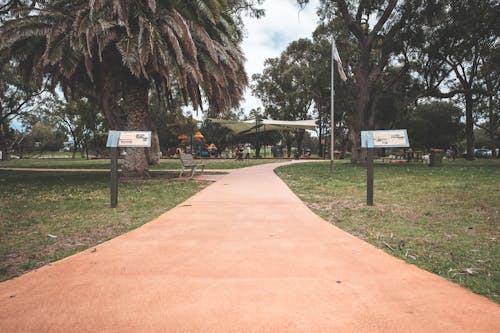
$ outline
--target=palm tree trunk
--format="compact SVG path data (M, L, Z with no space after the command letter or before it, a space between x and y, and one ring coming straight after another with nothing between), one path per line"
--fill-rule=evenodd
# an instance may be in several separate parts
M116 66L116 59L119 59L112 49L107 49L103 54L104 62L98 65L99 69L96 72L96 78L95 79L97 88L96 91L101 110L109 129L116 130L123 130L125 126L116 107L116 98L115 94L117 90L117 82L120 82L120 78L116 76L121 72L113 67Z
M125 97L127 112L127 130L134 131L141 131L146 130L146 120L148 105L148 82L143 79L138 79L130 75L130 76L126 83L126 97ZM125 177L141 177L148 176L148 161L146 155L146 148L127 148L126 155L123 166L123 173Z
M151 147L147 149L146 150L146 154L148 162L148 165L156 165L160 163L160 146L159 141L158 134L157 130L153 129L152 132L151 143Z
M149 114L146 114L147 119L146 120L146 127L152 132L151 137L151 147L147 149L146 150L146 154L149 166L150 165L156 165L160 163L160 145L159 141L158 132L155 124L152 120Z

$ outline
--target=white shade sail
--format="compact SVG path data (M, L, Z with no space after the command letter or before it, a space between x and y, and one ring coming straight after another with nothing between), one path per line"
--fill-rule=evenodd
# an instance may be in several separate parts
M313 131L317 128L316 120L308 120L288 121L280 120L264 119L259 122L259 131L285 130L296 129L296 128L309 130ZM222 126L228 128L236 134L248 132L256 128L256 121L254 120L238 121L209 118L209 120Z

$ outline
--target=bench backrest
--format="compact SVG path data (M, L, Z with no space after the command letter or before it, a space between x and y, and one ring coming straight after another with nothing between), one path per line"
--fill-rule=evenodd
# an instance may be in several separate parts
M181 159L181 163L185 166L192 165L194 164L194 159L192 154L190 154L184 153L186 154L181 154L180 159Z

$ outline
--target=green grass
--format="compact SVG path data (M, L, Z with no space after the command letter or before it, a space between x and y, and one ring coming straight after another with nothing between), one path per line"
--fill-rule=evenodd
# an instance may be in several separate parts
M391 254L439 275L500 303L500 160L464 161L444 161L443 167L434 168L419 164L375 164L374 207L366 206L366 167L336 161L333 178L329 176L329 163L298 164L278 168L277 173L310 208L323 218L344 230L367 241Z
M74 159L62 158L51 158L49 159L20 159L8 161L0 161L0 171L2 167L4 168L45 168L68 169L78 169L82 168L91 169L110 169L110 159L99 159L89 160L78 158ZM201 160L206 164L206 169L230 169L241 168L266 163L282 162L286 160L280 159L254 159L239 161L224 159L205 159ZM153 170L176 170L181 168L180 161L177 159L162 159L160 164L150 168ZM123 160L119 159L120 167Z
M19 159L7 161L0 161L0 168L40 168L69 169L78 169L82 168L87 169L110 169L111 164L109 159L99 159L89 160L78 158L74 159L62 158L43 158L41 159L35 158L33 159Z
M170 178L177 175L155 173L153 179L145 180L122 181L119 185L119 206L115 209L110 208L109 172L78 173L72 172L50 172L4 171L0 170L0 281L5 280L90 247L137 227L160 215L186 199L207 185L207 182L191 181L181 181Z

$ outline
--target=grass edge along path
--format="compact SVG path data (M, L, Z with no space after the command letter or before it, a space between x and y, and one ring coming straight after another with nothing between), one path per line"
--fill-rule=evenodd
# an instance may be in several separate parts
M0 200L2 208L0 212L0 281L6 280L89 248L147 223L193 195L210 183L205 181L189 181L173 179L177 174L154 174L151 179L121 181L119 185L119 206L115 209L108 208L110 204L109 181L109 172L80 173L76 172L48 172L8 171L0 170Z
M375 164L375 206L366 206L366 167L338 161L333 176L329 177L329 163L308 163L280 167L275 171L285 182L315 213L336 226L382 249L388 253L436 274L500 303L500 160L470 161L446 161L442 167L434 168L419 164L397 165Z
M3 168L19 168L62 169L97 169L110 170L110 159L92 159L88 160L80 158L73 159L63 158L45 158L43 159L19 159L7 161L0 161L0 170ZM205 170L216 169L234 169L268 163L282 162L287 159L255 159L241 160L237 161L233 159L197 159L198 162L206 164ZM160 163L149 168L153 171L168 170L176 170L181 169L181 164L179 159L161 159ZM119 169L124 159L119 159Z

